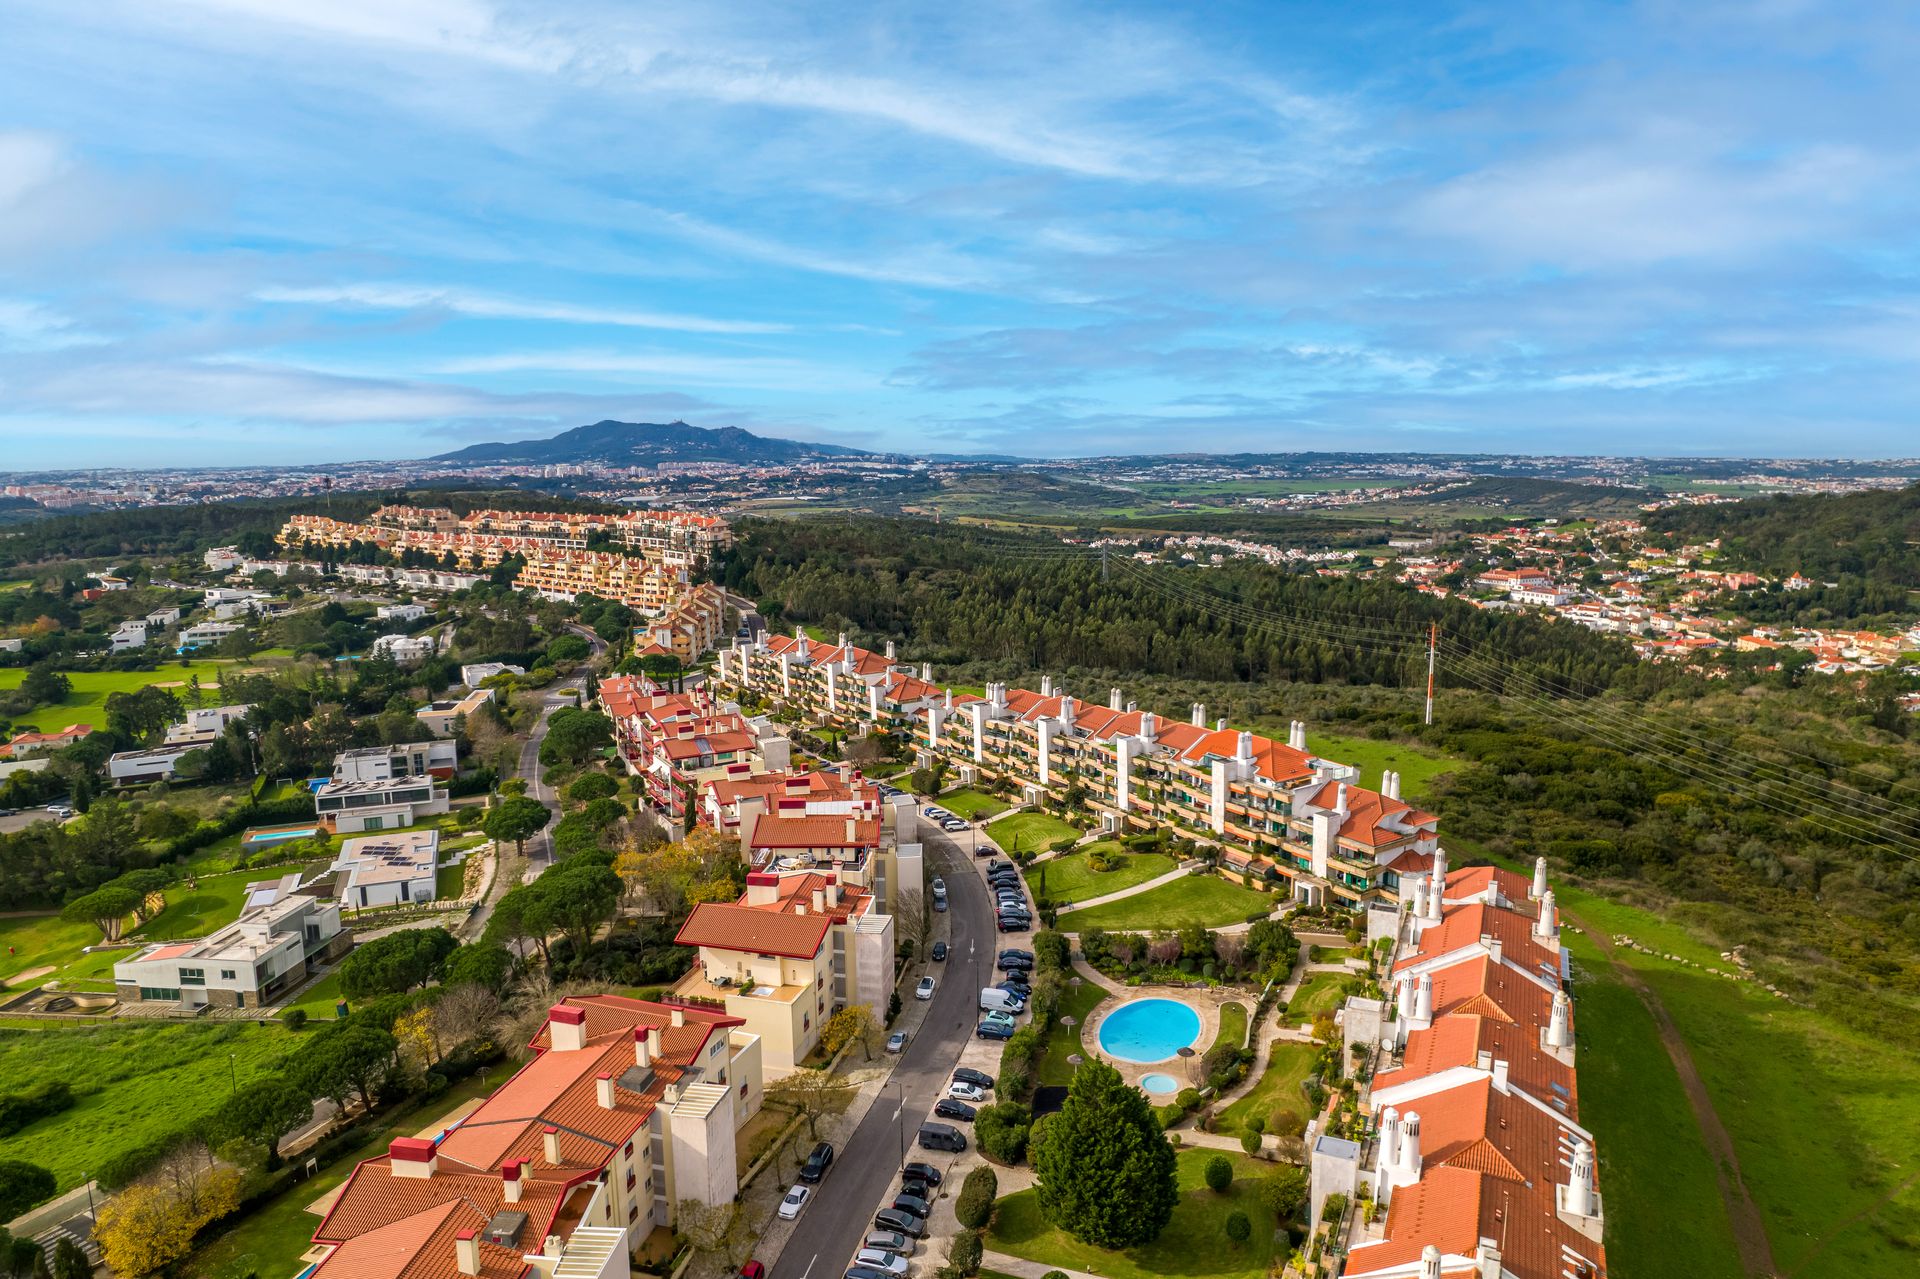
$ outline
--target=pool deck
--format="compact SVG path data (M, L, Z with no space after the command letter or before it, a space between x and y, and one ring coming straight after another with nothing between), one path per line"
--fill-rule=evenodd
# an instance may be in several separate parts
M1220 1030L1220 1007L1226 1003L1238 1003L1252 1010L1245 992L1229 988L1192 988L1166 985L1118 986L1103 977L1101 982L1115 997L1099 1005L1082 1029L1082 1043L1089 1052L1116 1068L1127 1081L1137 1085L1146 1074L1167 1074L1180 1081L1181 1087L1198 1087L1198 1063ZM1185 1004L1200 1014L1200 1030L1192 1045L1195 1056L1184 1061L1177 1055L1157 1062L1137 1063L1113 1057L1100 1048L1099 1031L1108 1016L1127 1004L1150 999L1164 999ZM1162 1100L1172 1100L1170 1095L1148 1094Z

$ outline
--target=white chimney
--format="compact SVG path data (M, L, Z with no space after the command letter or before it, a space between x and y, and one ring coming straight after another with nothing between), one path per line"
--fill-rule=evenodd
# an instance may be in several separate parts
M1345 781L1338 782L1335 797L1334 810L1343 818L1349 813L1348 786Z
M1206 709L1203 703L1196 702L1191 705L1191 725L1204 728L1206 720Z
M459 1273L469 1276L477 1276L480 1272L480 1251L479 1228L471 1227L460 1232L456 1238L456 1263Z
M889 640L885 643L884 652L885 658L890 662L895 661L897 656L896 649L896 645L893 640Z
M1430 1024L1434 1015L1434 990L1432 973L1422 973L1417 980L1413 1019L1424 1024Z
M1594 1152L1591 1144L1582 1137L1575 1140L1571 1163L1570 1180L1565 1190L1563 1204L1566 1211L1576 1217L1590 1218L1598 1215L1599 1204L1595 1186Z
M1442 1256L1440 1250L1436 1245L1428 1244L1423 1249L1420 1260L1419 1279L1442 1279Z
M1491 1082L1494 1089L1503 1094L1507 1092L1508 1086L1510 1063L1504 1059L1496 1059L1492 1061L1491 1074Z
M812 908L815 913L825 914L826 909L826 894L824 889L813 889L812 894Z
M677 1006L672 1009L671 1016L671 1025L675 1028L681 1028L685 1026L685 1013L683 1008Z
M1416 1010L1416 981L1410 979L1400 982L1397 994L1397 1009L1399 1018L1404 1022L1414 1018Z
M1488 935L1483 935L1482 941L1493 964L1498 965L1504 962L1504 944L1502 939Z
M601 1109L610 1110L615 1108L615 1097L614 1076L609 1072L601 1072L596 1077L596 1089L597 1101Z
M1502 1279L1502 1254L1494 1240L1483 1237L1479 1242L1475 1254L1475 1279Z
M1410 905L1411 914L1415 917L1423 919L1427 916L1428 906L1428 881L1424 875L1412 878Z
M1390 1105L1381 1110L1375 1168L1383 1181L1390 1176L1396 1163L1400 1134L1400 1122L1397 1109Z
M1548 890L1547 885L1547 862L1544 856L1538 856L1535 862L1532 885L1530 892L1530 897L1536 900L1543 896Z
M1052 677L1049 675L1043 675L1041 681L1040 695L1043 697L1049 697L1053 696Z
M1122 710L1122 690L1114 686L1110 691L1109 707L1110 711L1118 712Z
M1570 1023L1571 1001L1565 990L1555 991L1550 1021L1546 1036L1546 1045L1551 1048L1571 1048L1573 1044Z
M850 845L857 839L857 819L849 815L846 819L845 838Z
M1557 938L1557 924L1555 914L1555 899L1554 892L1550 887L1539 899L1539 915L1535 925L1534 935L1543 942L1551 942Z
M502 1164L502 1196L505 1203L516 1203L521 1201L525 1160L515 1159Z
M1239 761L1246 762L1253 760L1253 734L1249 731L1241 731L1238 735L1236 747L1236 757Z
M1155 740L1156 728L1156 716L1151 712L1142 712L1140 722L1140 736L1150 743Z
M585 1009L564 1004L554 1005L550 1010L548 1024L551 1048L556 1051L573 1051L583 1049L586 1044Z
M555 1166L560 1165L561 1159L559 1136L559 1128L549 1125L544 1127L543 1136L544 1155L548 1163Z
M1447 861L1444 849L1436 848L1431 871L1432 886L1436 899L1444 906L1444 893L1447 875Z
M838 636L838 646L842 649L846 648L848 641L847 633L841 632Z
M923 662L920 669L920 677L923 682L932 683L931 663Z
M1395 1180L1400 1184L1410 1184L1418 1181L1421 1175L1422 1165L1420 1145L1420 1118L1417 1112L1410 1111L1404 1117L1400 1133L1397 1163L1400 1171Z

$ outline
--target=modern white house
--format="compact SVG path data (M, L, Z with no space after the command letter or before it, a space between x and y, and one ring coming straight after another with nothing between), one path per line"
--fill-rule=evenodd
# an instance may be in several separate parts
M135 620L122 623L109 637L110 652L119 653L144 647L148 641L148 626L144 620Z
M165 739L167 743L208 741L225 731L229 724L243 718L252 708L251 704L230 704L226 706L190 709L182 722L169 727Z
M342 752L336 756L332 775L333 781L352 782L381 782L412 778L449 779L457 769L457 744L450 740L434 739L429 741L360 748Z
M138 785L172 780L177 776L179 760L191 751L204 749L205 742L182 741L149 748L115 753L107 761L108 778L116 786Z
M377 621L408 623L424 619L429 614L426 607L416 603L398 603L376 607L375 617Z
M370 647L370 654L374 656L388 656L399 666L408 667L417 665L433 657L438 650L435 636L428 634L415 637L402 635L383 635L374 639Z
M426 902L435 899L439 835L434 829L347 840L332 866L336 879L336 898L343 907L362 908Z
M183 629L179 634L179 651L184 652L196 648L217 645L221 640L244 628L239 624L223 621L205 621Z
M453 737L459 719L477 711L479 707L494 700L495 692L492 688L472 689L463 698L437 700L415 711L416 718L437 737L448 738Z
M519 666L503 663L480 663L461 666L461 681L469 688L476 688L487 679L500 674L525 675L525 669Z
M114 982L122 1002L179 1002L184 1008L264 1008L305 979L314 964L332 961L352 947L352 934L342 932L338 905L295 893L245 911L233 923L204 939L163 942L148 946L132 958L114 965Z
M235 546L208 549L203 556L206 568L214 572L226 572L238 567L243 559Z
M178 624L182 618L182 609L170 606L154 610L146 616L145 621L150 629L164 629Z
M321 819L331 823L336 832L344 834L398 829L416 824L423 818L446 813L450 807L447 792L435 786L431 776L387 781L329 781L315 795L316 812Z

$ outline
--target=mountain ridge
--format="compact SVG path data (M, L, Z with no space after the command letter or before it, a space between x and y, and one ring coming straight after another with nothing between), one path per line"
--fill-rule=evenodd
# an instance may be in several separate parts
M740 427L701 428L677 420L670 423L632 423L609 419L577 427L543 439L480 443L426 459L432 461L479 463L571 464L593 462L618 465L705 461L740 462L785 462L817 457L847 457L870 456L865 450L754 434Z

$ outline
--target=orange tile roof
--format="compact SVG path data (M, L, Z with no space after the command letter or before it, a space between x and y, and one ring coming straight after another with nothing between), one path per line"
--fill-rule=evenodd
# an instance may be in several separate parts
M1487 1052L1492 1060L1507 1062L1511 1083L1551 1105L1555 1098L1564 1098L1571 1116L1578 1118L1576 1071L1540 1047L1543 1025L1523 1024L1463 1010L1440 1015L1430 1028L1410 1032L1399 1068L1379 1073L1372 1082L1374 1092L1396 1088L1451 1068L1477 1066L1481 1052ZM1436 1004L1439 984L1436 980Z
M1323 810L1332 810L1338 801L1340 786L1346 787L1347 815L1339 831L1339 838L1377 847L1414 837L1407 831L1394 829L1384 824L1390 819L1404 826L1430 828L1437 825L1438 818L1403 801L1386 797L1379 792L1331 780L1308 797L1306 802Z
M1537 974L1547 980L1558 980L1561 954L1557 939L1544 943L1533 936L1534 917L1516 910L1476 902L1447 907L1441 923L1422 932L1416 951L1394 964L1394 972L1473 946L1485 935L1500 942L1505 959L1527 972Z
M703 903L696 906L676 936L676 944L806 959L817 956L833 921L828 915L810 913L803 915L774 911L733 903Z
M448 1200L340 1243L326 1258L317 1272L333 1279L462 1279L457 1260L456 1239L467 1231L482 1231L487 1219L475 1205L465 1200ZM517 1279L528 1269L520 1250L493 1244L479 1239L480 1279Z
M874 848L880 845L881 823L879 818L850 817L836 814L806 814L795 816L783 816L776 812L765 815L755 826L750 846L755 849Z

